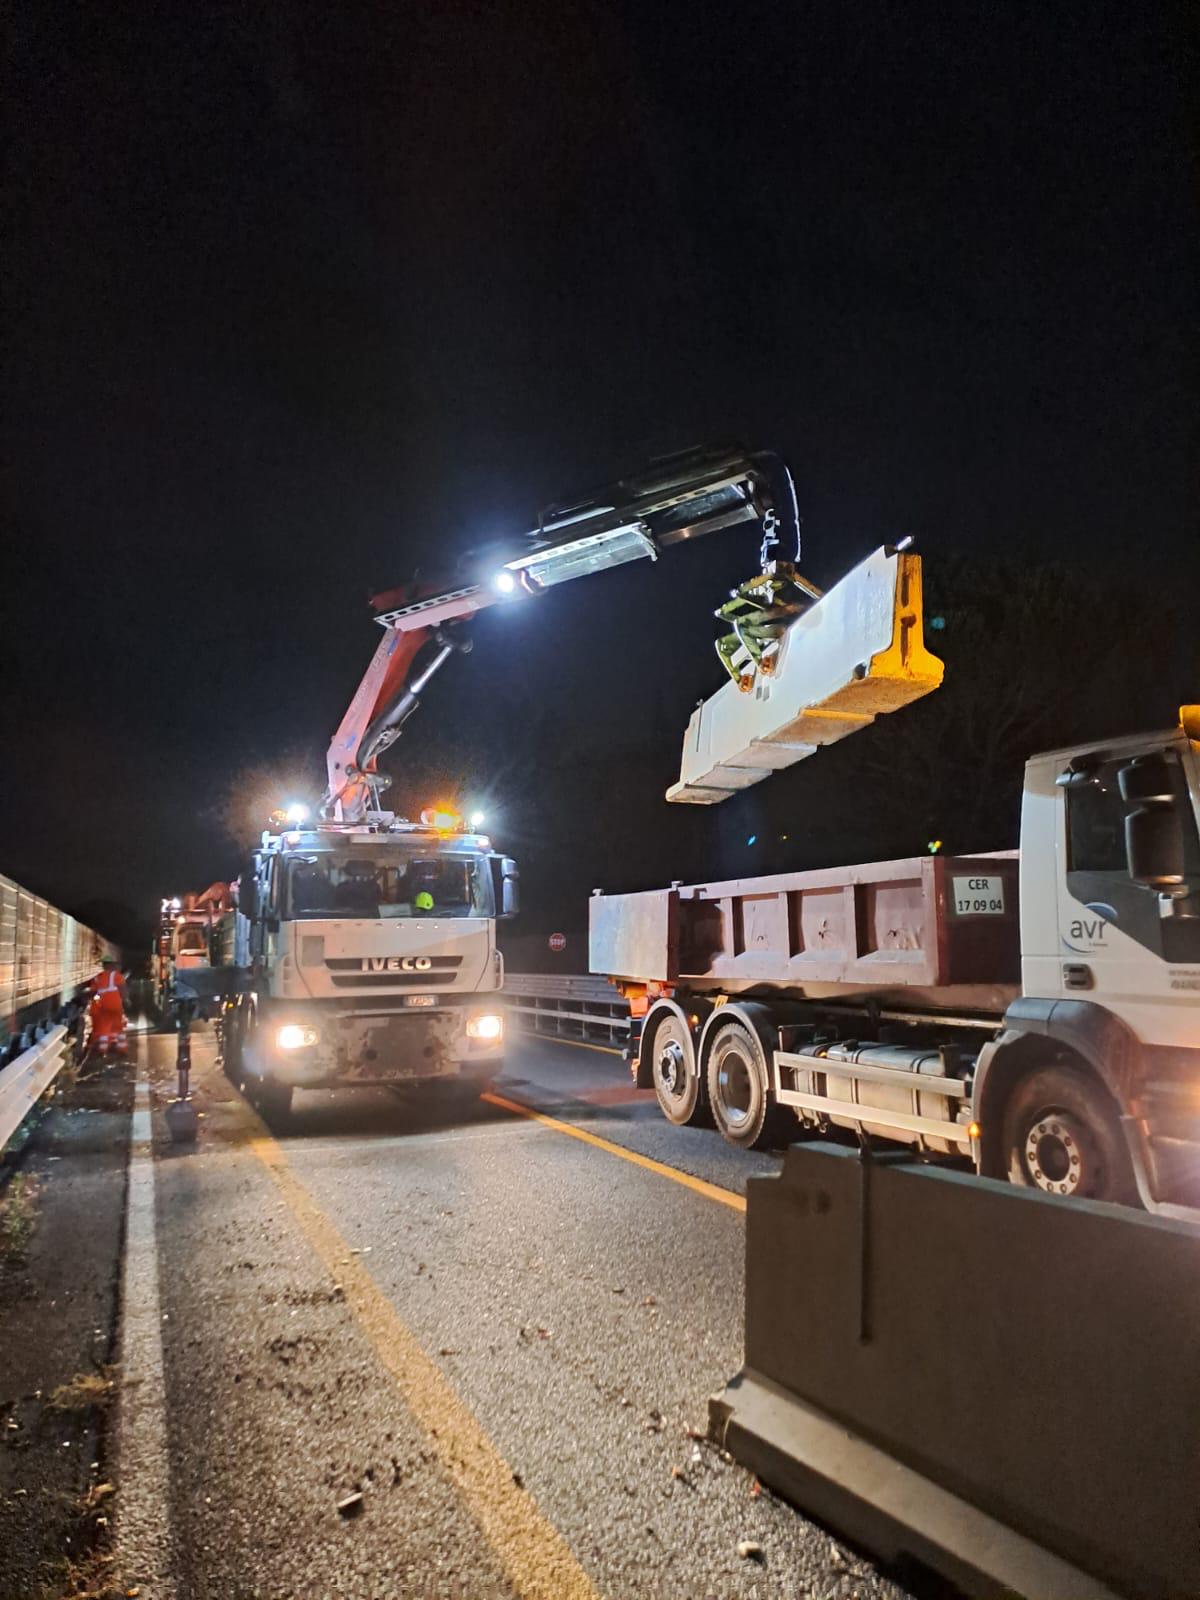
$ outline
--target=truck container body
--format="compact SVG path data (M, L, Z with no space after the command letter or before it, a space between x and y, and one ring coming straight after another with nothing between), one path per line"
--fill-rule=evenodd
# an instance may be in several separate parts
M1200 710L1188 707L1175 730L1035 756L1026 766L1019 852L912 859L592 897L589 965L627 994L633 1018L630 1051L638 1084L654 1088L664 1113L677 1124L711 1119L731 1143L747 1146L784 1138L793 1116L812 1134L838 1127L972 1159L982 1171L1054 1193L1130 1201L1194 1217L1200 1185Z
M1005 855L950 858L934 856L686 886L623 896L594 896L590 929L590 959L593 971L683 985L697 992L740 993L801 988L810 999L860 993L901 996L906 1002L1001 1010L1018 992L1020 969L1016 851Z

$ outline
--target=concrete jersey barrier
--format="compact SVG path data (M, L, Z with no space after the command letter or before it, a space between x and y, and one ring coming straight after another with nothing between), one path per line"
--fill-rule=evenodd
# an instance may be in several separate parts
M936 1566L972 1595L1014 1593L1045 1600L1110 1593L1141 1597L1200 1595L1200 1229L1121 1208L1051 1197L891 1155L862 1162L854 1150L802 1146L789 1149L781 1176L748 1183L745 1367L710 1408L710 1432L768 1484L889 1560L908 1554Z

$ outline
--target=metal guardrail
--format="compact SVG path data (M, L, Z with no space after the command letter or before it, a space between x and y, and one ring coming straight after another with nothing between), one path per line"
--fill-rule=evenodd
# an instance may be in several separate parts
M4 1148L37 1102L49 1087L60 1070L70 1037L69 1030L60 1024L55 1026L38 1042L18 1056L0 1072L0 1152Z
M517 1014L529 1031L552 1037L569 1038L585 1042L623 1046L627 1040L630 1024L628 1003L619 996L607 979L589 975L530 974L506 972L503 995L508 1012Z

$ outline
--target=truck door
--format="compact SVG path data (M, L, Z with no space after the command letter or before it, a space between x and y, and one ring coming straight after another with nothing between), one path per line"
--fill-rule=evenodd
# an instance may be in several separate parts
M1132 755L1103 761L1079 771L1065 761L1059 777L1060 807L1058 853L1059 995L1099 1003L1125 1020L1145 1043L1192 1044L1200 998L1200 916L1166 915L1171 903L1131 878L1126 850L1126 814L1131 808L1122 798L1119 774ZM1200 845L1192 796L1196 792L1190 752L1176 743L1140 751L1166 759L1171 797L1183 833L1185 873L1189 880L1200 883Z

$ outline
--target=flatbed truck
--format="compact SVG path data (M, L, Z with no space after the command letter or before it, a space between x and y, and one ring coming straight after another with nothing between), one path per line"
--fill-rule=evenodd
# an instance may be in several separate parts
M1025 767L1019 851L960 857L938 856L592 897L590 909L590 970L609 977L630 1001L632 1070L674 1124L711 1121L730 1144L746 1147L796 1137L796 1119L811 1136L838 1129L971 1160L979 1171L1053 1194L1132 1203L1194 1219L1200 1190L1200 707L1188 706L1175 730L1038 754Z

